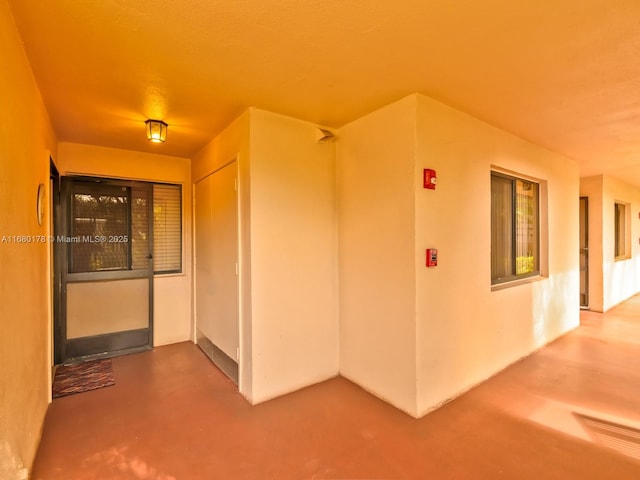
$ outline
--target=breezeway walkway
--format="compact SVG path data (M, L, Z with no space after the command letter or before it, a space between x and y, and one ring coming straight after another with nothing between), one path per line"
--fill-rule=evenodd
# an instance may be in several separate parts
M219 372L193 343L184 343L157 348L150 352L112 359L117 385L55 400L49 411L32 478L45 480L96 479L194 480L277 479L491 479L596 479L637 480L640 476L640 295L604 314L582 311L581 327L515 364L459 398L417 421L339 377L257 406L250 406L236 391L235 385Z

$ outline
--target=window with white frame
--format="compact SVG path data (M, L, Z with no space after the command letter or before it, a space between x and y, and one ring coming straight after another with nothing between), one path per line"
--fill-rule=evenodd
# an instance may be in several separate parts
M539 183L498 172L491 171L491 281L492 285L503 283L540 274L540 246Z

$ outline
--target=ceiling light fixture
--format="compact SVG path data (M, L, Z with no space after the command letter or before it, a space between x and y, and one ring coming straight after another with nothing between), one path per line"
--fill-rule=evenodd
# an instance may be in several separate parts
M147 138L150 141L154 143L164 143L166 139L168 125L163 121L149 119L145 121L146 126Z

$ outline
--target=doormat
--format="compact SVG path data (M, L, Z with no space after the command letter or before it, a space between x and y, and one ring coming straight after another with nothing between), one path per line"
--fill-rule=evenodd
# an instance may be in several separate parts
M113 374L112 363L110 359L101 359L69 365L64 365L57 368L52 388L52 397L56 398L115 385L115 379Z

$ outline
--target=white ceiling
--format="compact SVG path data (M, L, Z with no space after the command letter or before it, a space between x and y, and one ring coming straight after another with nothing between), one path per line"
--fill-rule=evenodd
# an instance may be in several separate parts
M59 140L190 157L250 105L332 127L338 127L414 91L426 94L531 141L578 160L582 175L609 174L640 186L640 0L395 0L41 0L8 0ZM145 118L163 118L170 126L166 145L151 145L143 137Z

